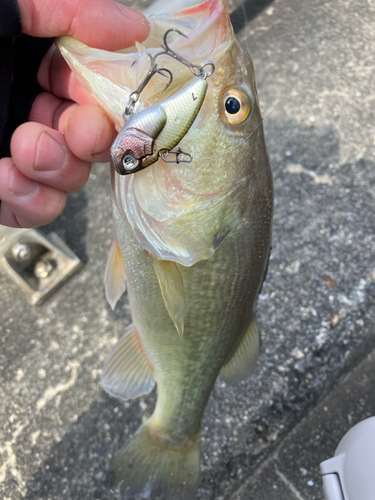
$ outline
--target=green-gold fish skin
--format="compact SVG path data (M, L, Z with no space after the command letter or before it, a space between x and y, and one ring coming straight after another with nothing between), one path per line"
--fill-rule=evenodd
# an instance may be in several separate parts
M220 370L225 381L234 381L246 377L256 362L259 342L254 310L255 303L265 276L270 249L273 202L272 176L267 153L257 95L253 65L250 57L233 33L226 0L210 0L169 17L153 18L150 40L143 42L146 47L158 47L164 31L172 26L185 31L190 40L177 40L174 49L196 64L211 59L217 68L208 81L207 92L197 118L178 146L193 155L193 162L187 165L165 164L162 160L133 175L123 177L112 172L114 200L113 207L117 240L123 259L121 274L126 281L133 322L107 359L103 372L103 385L110 393L127 398L150 392L157 383L157 403L153 414L122 451L113 466L113 478L120 486L121 497L125 499L145 498L175 500L194 500L199 480L200 424L207 400ZM164 82L152 81L140 104L140 109L167 98L195 77L175 60L168 65L174 76L174 82L163 97ZM123 289L112 293L118 266L109 264L106 287L114 305ZM93 88L90 72L77 70L80 56L72 66L88 89ZM228 95L241 103L241 114L228 112L226 106ZM104 106L121 129L114 101ZM140 82L134 80L122 85L130 93ZM120 96L117 81L113 96ZM142 55L137 54L137 64L143 64ZM118 260L119 251L110 252ZM105 75L105 63L100 72Z

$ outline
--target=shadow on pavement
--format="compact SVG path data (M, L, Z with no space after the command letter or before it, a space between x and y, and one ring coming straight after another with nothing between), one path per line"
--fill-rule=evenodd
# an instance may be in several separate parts
M78 192L68 195L66 207L61 215L54 221L50 224L39 228L43 233L47 234L52 231L56 233L80 259L83 263L87 263L88 259L86 247L87 225L87 221L86 210L88 201L86 192L87 186Z
M273 2L273 0L248 0L243 2L241 6L234 10L230 16L231 20L235 33L237 33L243 28L254 18L263 10Z

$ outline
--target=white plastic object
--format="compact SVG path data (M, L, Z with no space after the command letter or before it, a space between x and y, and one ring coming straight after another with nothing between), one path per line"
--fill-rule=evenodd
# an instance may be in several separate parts
M375 417L371 417L361 422L348 431L346 435L341 440L333 458L325 461L320 464L321 473L323 476L323 490L326 500L375 500Z

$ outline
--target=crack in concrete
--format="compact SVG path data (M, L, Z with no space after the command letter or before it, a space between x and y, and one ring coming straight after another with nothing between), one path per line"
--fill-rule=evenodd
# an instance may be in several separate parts
M311 176L316 184L333 184L333 179L327 175L326 174L320 175L319 175L312 171L306 169L301 165L300 164L288 163L288 164L285 170L289 173L293 174L304 173Z
M19 485L19 490L20 494L24 497L26 493L25 487L25 483L23 479L19 470L17 470L17 459L16 455L13 450L13 445L15 444L18 437L21 433L25 427L27 427L28 423L18 425L14 432L10 441L6 441L4 445L0 446L0 455L5 454L7 458L5 458L3 462L0 466L0 484L4 482L6 478L8 469L10 469L11 474L17 481Z
M274 466L277 475L287 487L297 500L304 500L304 499L292 482L281 472L279 470L276 464Z
M78 368L80 365L80 363L76 361L71 363L71 370L72 370L70 379L65 383L60 383L53 387L48 387L45 391L42 397L36 402L36 407L39 412L46 404L48 402L52 399L58 394L67 390L75 384L77 379L78 373Z

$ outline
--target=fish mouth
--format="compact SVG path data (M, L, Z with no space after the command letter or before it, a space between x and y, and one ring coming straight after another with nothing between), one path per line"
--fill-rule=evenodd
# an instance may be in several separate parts
M159 51L166 30L175 27L189 37L171 36L170 48L193 63L198 65L208 59L215 61L225 49L229 40L233 37L233 30L230 21L226 0L208 0L203 3L172 15L155 16L149 18L151 29L149 37L141 44L116 52L112 52L92 48L68 36L63 36L55 40L58 48L83 85L108 115L116 126L117 131L121 130L124 122L122 114L131 94L138 86L150 68L150 57ZM194 77L187 67L179 68L177 62L163 56L160 61L173 71L174 80L168 91L168 96L183 88L185 84ZM162 100L165 83L165 78L158 77L153 84L145 89L135 111L140 111Z

